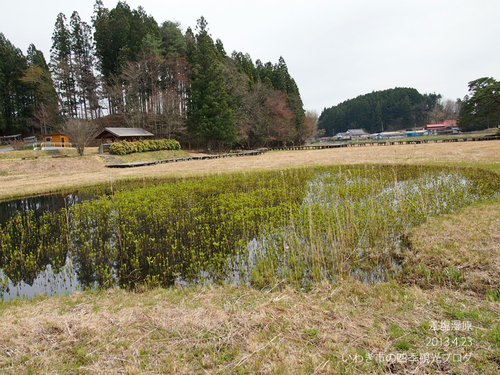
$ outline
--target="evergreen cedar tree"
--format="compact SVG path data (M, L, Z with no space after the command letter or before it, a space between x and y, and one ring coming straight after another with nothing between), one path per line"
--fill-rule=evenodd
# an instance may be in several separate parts
M191 66L189 77L190 85L187 91L188 96L187 107L187 128L190 138L196 139L203 144L206 144L209 151L215 146L219 149L230 147L237 139L237 135L234 111L229 105L229 95L224 86L224 78L222 72L222 55L215 45L208 33L206 20L202 17L197 22L198 32L194 37L191 33L187 48L187 60Z
M239 147L248 148L286 144L301 144L313 133L315 124L306 117L298 89L282 56L276 64L253 61L248 54L234 51L229 57L221 40L212 41L207 22L202 16L198 21L195 34L189 27L184 34L178 23L167 21L160 24L141 7L132 10L126 2L119 2L114 9L106 9L101 0L96 0L91 24L82 21L77 12L73 12L69 20L61 12L56 18L52 41L50 64L46 62L42 53L31 45L27 58L0 33L0 135L20 133L24 135L49 133L64 128L64 123L72 118L87 120L108 121L144 128L160 138L175 138L187 145L217 150Z

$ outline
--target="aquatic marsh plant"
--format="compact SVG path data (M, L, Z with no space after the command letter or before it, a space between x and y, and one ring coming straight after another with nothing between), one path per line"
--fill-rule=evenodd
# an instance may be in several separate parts
M18 214L5 224L0 227L0 267L5 275L14 283L24 282L31 285L39 273L49 265L57 272L64 266L68 250L67 233L67 228L65 220L65 210L61 212L46 212L37 218L32 211L22 214Z

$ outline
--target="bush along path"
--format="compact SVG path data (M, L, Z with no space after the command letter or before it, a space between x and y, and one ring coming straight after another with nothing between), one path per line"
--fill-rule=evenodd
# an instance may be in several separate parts
M121 141L121 142L114 143L110 146L109 151L110 154L120 155L124 155L132 153L141 152L157 151L166 150L180 150L180 145L178 141L171 139L159 139L157 140L142 140L134 142Z

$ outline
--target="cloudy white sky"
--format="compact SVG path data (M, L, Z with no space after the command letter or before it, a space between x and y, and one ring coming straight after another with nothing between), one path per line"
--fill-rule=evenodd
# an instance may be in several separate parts
M233 0L208 1L204 0L127 0L133 10L140 5L161 24L164 20L179 21L184 31L189 27L195 28L197 19L202 15L206 18L212 39L221 39L228 54L235 50L250 54L253 60L277 62L280 56L284 57L290 73L297 83L306 109L320 112L325 108L366 93L397 87L413 87L422 93L439 93L446 99L463 98L467 93L467 82L488 75L499 80L500 56L499 40L500 32L500 0L253 0L245 3ZM25 54L30 42L43 51L47 60L50 56L51 38L57 14L61 12L69 18L74 10L78 11L82 19L90 23L95 0L0 0L0 32ZM116 6L117 0L103 0L104 5L110 9Z

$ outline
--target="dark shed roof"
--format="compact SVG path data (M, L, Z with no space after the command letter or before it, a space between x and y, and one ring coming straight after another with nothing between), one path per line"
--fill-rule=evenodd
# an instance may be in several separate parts
M153 137L153 134L141 128L133 128L113 127L105 127L95 138L99 138L103 136L107 133L109 133L116 137L120 138L133 137Z

